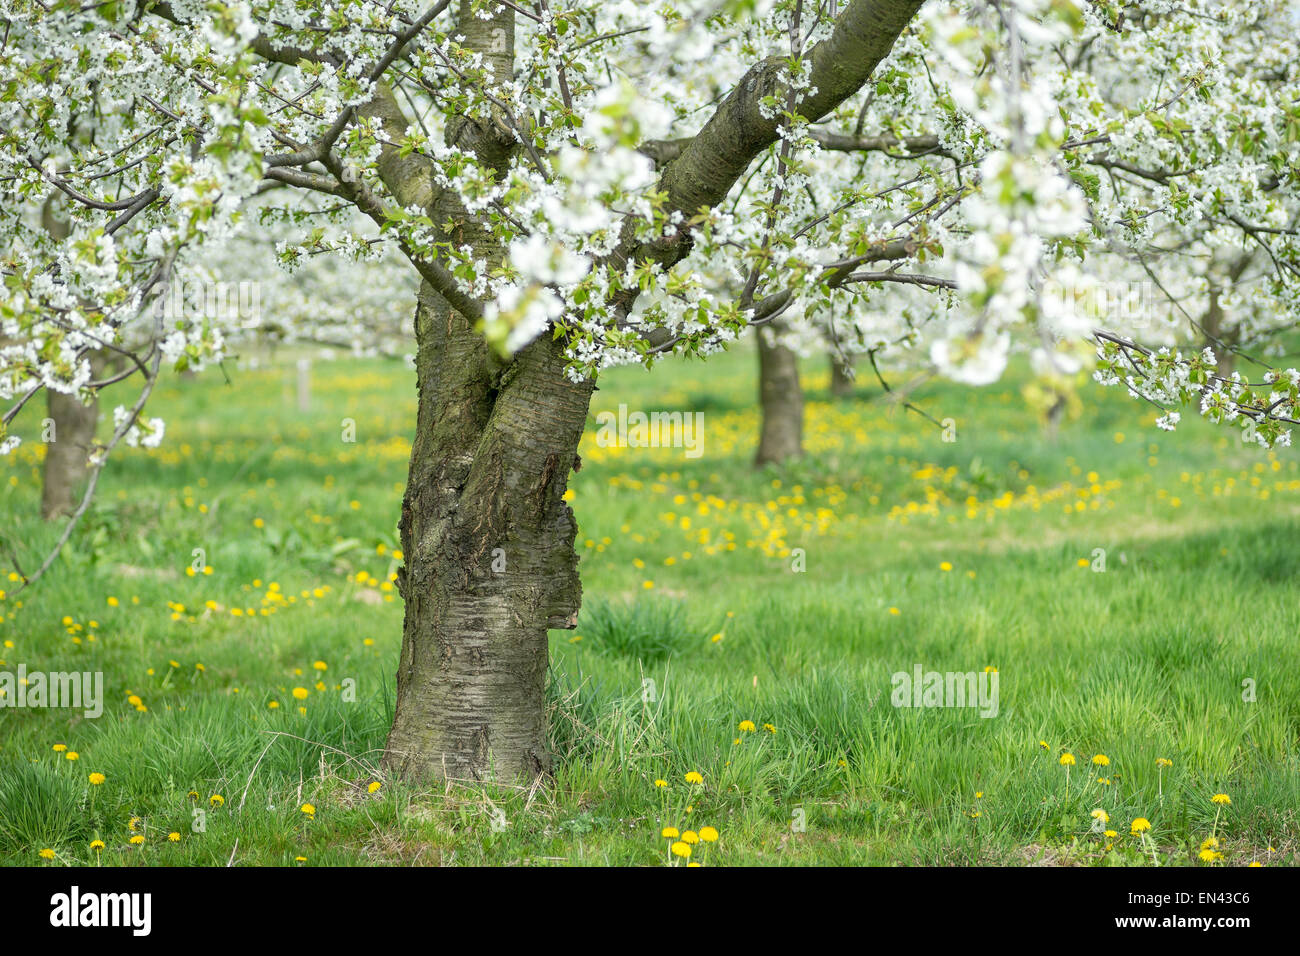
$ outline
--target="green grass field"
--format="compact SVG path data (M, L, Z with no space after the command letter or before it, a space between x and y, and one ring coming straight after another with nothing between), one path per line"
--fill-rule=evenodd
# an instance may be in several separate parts
M806 362L808 458L785 468L755 471L755 357L744 347L710 362L618 370L602 378L594 409L704 410L704 454L597 446L593 416L572 488L585 599L577 631L551 634L554 780L531 789L477 791L410 788L375 771L391 714L403 606L390 582L415 403L412 371L395 362L316 363L311 412L296 410L293 364L167 381L153 411L169 422L162 449L130 451L109 464L98 500L53 571L21 595L0 556L0 671L103 671L107 704L99 720L66 710L0 709L0 862L31 865L678 864L661 829L706 833L689 859L709 865L842 864L1289 865L1300 851L1300 640L1300 471L1294 451L1265 452L1196 420L1161 433L1152 408L1089 384L1082 414L1050 441L1020 395L1023 378L978 391L928 383L913 398L934 417L956 419L956 442L919 417L887 404L865 376L854 399L831 401L825 362ZM0 519L28 568L59 533L38 520L40 443L30 441L10 458L0 483ZM998 670L999 711L891 706L891 674ZM343 419L355 420L356 443L342 441Z

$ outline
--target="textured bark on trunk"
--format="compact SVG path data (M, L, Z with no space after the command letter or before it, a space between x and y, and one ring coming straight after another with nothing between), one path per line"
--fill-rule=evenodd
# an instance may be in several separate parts
M400 529L406 564L398 579L406 608L394 720L383 761L387 770L418 778L509 781L548 771L544 702L548 628L574 627L581 595L573 513L562 499L586 418L593 385L565 379L562 346L546 335L521 352L504 371L494 366L479 334L426 286L417 313L419 408Z
M799 377L797 354L768 337L779 329L759 329L758 335L759 367L759 394L762 421L759 447L755 459L756 466L780 462L802 456L803 398Z
M88 459L99 417L99 402L94 398L89 405L83 405L78 396L64 394L46 389L48 416L53 423L53 440L47 443L42 475L43 482L41 512L44 519L51 520L71 514L76 508L77 496L89 473Z
M855 382L852 372L852 363L833 352L829 356L831 375L830 391L833 396L838 398L849 397L853 395Z
M398 578L405 605L403 645L397 675L396 709L383 760L386 770L411 778L506 782L530 779L548 770L544 701L548 628L575 627L581 593L574 544L577 523L563 497L586 419L593 383L572 383L565 375L564 344L545 334L506 363L497 360L474 325L425 282L416 311L418 414L400 526L405 565ZM489 19L478 19L463 3L458 31L503 78L512 75L513 13L504 6ZM471 247L495 267L503 255L481 222L468 213L453 190L431 195L432 220L452 225L445 238ZM515 141L496 127L459 116L448 123L447 137L504 174Z

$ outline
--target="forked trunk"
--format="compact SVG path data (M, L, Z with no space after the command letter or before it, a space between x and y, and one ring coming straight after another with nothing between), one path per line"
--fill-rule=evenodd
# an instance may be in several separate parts
M794 352L768 337L776 328L759 330L758 334L760 402L762 421L759 447L755 461L756 466L802 456L803 398L799 377L798 358Z
M396 711L383 762L387 770L409 777L473 781L529 779L549 769L544 706L548 628L575 627L581 593L574 542L577 523L563 498L570 470L578 467L577 452L593 387L591 383L574 384L564 376L563 346L545 334L502 369L490 355L481 335L425 286L417 312L418 419L401 519L401 536L406 564L398 580L406 605L403 644L397 677Z

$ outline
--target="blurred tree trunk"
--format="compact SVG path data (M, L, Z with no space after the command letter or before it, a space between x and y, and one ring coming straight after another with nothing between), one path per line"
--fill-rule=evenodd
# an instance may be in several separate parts
M99 402L97 397L84 405L77 395L68 395L46 388L48 416L45 426L46 452L42 474L42 517L49 520L69 515L75 510L79 493L89 474L88 459L99 418ZM92 378L98 378L104 366L103 361L92 359Z
M780 328L774 323L771 327L758 329L759 375L759 396L762 420L759 446L755 460L755 466L801 457L803 453L802 442L804 403L799 377L798 358L793 351L768 338L779 334Z
M77 496L89 474L88 459L99 418L99 401L97 393L88 404L83 404L79 396L65 394L46 388L47 418L43 424L42 439L46 445L46 454L43 465L41 515L47 521L73 514L77 504ZM42 207L42 225L55 240L66 240L70 230L67 221L59 217L55 198L51 197ZM91 380L98 380L106 365L99 352L91 355Z
M855 384L852 362L832 351L829 355L831 374L830 392L833 397L841 398L853 396Z

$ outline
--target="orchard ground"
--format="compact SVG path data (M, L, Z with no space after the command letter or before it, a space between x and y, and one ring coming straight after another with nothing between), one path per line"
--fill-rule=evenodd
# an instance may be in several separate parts
M1087 384L1081 414L1050 441L1021 395L1024 374L979 391L926 383L912 398L937 419L955 419L955 437L887 402L867 369L852 399L830 400L825 362L806 362L808 458L783 468L751 469L758 426L754 353L744 346L707 364L679 362L603 375L572 489L585 592L578 630L551 632L553 780L523 790L413 787L376 771L390 717L403 607L390 581L400 561L395 530L416 411L412 371L394 361L314 363L310 412L297 411L293 362L167 383L153 408L169 422L162 448L130 451L109 464L99 497L51 574L21 595L0 558L0 671L102 671L106 711L96 720L68 710L0 708L0 862L44 865L680 864L664 828L707 836L689 846L693 863L1293 865L1300 847L1300 641L1300 472L1295 451L1264 452L1198 420L1159 432L1153 408ZM623 403L633 411L704 411L704 451L600 447L595 414ZM40 443L28 434L0 484L4 531L32 564L60 530L38 521ZM967 708L893 707L891 674L998 671L998 716Z

